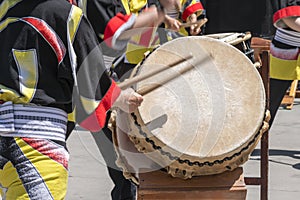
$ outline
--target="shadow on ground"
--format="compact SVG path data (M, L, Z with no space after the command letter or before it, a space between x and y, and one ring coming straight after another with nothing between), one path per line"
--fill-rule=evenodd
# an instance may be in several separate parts
M269 156L287 156L294 159L299 159L300 161L300 151L290 150L271 149L270 149L269 150ZM300 163L292 164L285 162L279 161L272 159L269 158L269 162L277 163L279 164L292 166L293 168L298 169L300 170ZM256 149L252 152L251 156L260 156L260 149ZM250 160L261 160L258 158L250 158Z

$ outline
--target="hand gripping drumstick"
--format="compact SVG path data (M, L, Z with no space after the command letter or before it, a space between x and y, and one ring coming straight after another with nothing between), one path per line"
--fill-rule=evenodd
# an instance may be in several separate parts
M201 19L195 22L191 22L183 23L182 22L181 27L189 27L193 25L197 25L196 24L200 27L201 27L209 20L206 18L202 18L204 19Z
M123 82L118 85L121 89L125 89L133 85L150 77L168 69L172 67L174 67L192 58L194 56L190 55L189 56L182 58L179 60L172 63L168 65L165 65L150 72L145 74L136 76Z

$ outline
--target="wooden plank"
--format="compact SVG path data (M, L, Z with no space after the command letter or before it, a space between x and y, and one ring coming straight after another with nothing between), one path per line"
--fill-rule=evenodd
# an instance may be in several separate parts
M270 45L271 41L261 38L253 37L251 41L251 46L254 50L254 54L255 60L261 63L261 67L258 70L260 74L264 84L266 95L266 109L269 109L269 100L270 96L269 92L269 79L270 81L269 72L270 57L269 55ZM261 148L260 155L261 159L260 164L260 177L246 177L247 184L254 185L260 185L260 200L268 200L268 192L269 170L269 165L268 161L269 153L269 131L267 131L262 135L261 142Z
M243 175L243 171L241 167L240 167L232 171L228 171L221 174L210 175L194 177L191 179L183 180L185 179L175 178L162 171L156 171L147 173L143 173L139 175L140 183L138 190L138 199L148 200L151 199L208 199L235 199L242 200L246 199L247 190L245 184Z
M298 84L298 80L294 80L291 85L289 91L287 91L287 93L284 97L281 103L281 105L285 105L285 108L290 110L291 109L292 109L294 102L294 101L296 97L297 88Z
M195 191L160 191L146 190L139 193L139 195L138 199L141 200L159 200L157 199L166 200L175 200L173 199L182 200L211 200L215 199L222 200L237 200L246 199L246 191L244 190L240 191L242 192L224 190L218 189L220 190L205 190L199 191L201 190Z

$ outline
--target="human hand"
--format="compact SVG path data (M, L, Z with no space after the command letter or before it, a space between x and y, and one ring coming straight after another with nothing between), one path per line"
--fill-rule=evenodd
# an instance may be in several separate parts
M190 35L198 35L201 31L201 26L198 24L194 24L190 26ZM189 22L193 23L197 22L197 15L194 13L192 14L188 17L187 22Z
M179 32L178 31L180 30L181 22L167 15L165 15L165 19L164 22L166 26L166 28L171 29L171 30Z
M124 111L128 113L131 113L135 111L141 104L143 100L143 97L139 94L135 92L132 88L128 88L126 89L121 91L120 95L119 96L116 100L113 106L117 107Z
M289 17L281 19L283 20L283 21L287 26L295 31L300 32L300 17Z

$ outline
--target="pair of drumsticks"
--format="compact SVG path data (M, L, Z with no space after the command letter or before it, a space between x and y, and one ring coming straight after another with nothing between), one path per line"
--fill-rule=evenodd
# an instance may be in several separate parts
M149 78L166 70L176 66L184 62L185 62L193 57L194 56L190 55L186 57L184 57L168 65L165 65L150 72L136 76L123 82L119 84L119 86L121 89L125 89L139 82ZM139 94L144 95L155 89L158 86L154 85L146 90L145 89L142 91L138 91ZM186 65L183 69L182 73L191 69L192 68L191 65ZM170 81L168 80L163 80L164 83ZM161 82L160 84L162 84Z
M180 75L192 69L196 65L198 65L207 61L209 57L209 56L197 61L192 63L187 61L191 60L193 57L192 55L188 55L188 56L181 58L178 60L170 64L162 66L150 72L144 74L138 75L132 78L128 79L118 85L121 89L125 89L139 82L152 77L155 75L160 73L164 71L175 67L181 65L179 64L184 64L177 72L167 77L165 77L158 83L153 84L145 88L141 88L136 92L142 95L143 95L147 94L152 91L164 84L165 84L174 79Z
M182 22L181 27L186 27L184 28L189 27L193 25L199 25L197 26L202 27L206 22L207 24L208 19L207 18L203 18L203 19L198 20L195 22L189 22L183 23Z

